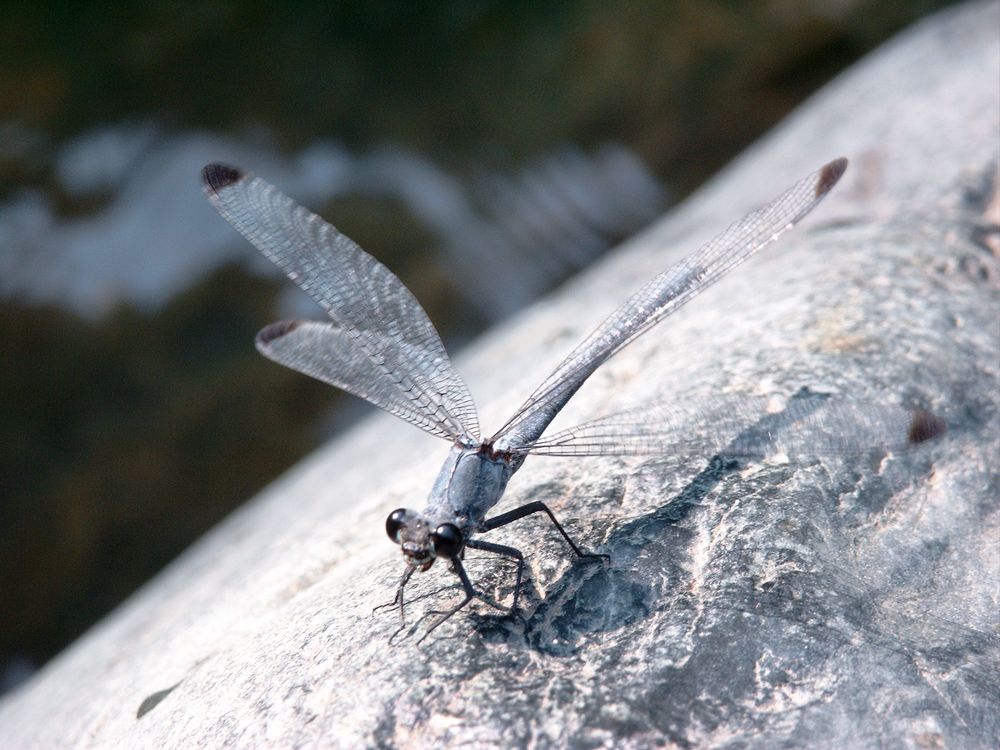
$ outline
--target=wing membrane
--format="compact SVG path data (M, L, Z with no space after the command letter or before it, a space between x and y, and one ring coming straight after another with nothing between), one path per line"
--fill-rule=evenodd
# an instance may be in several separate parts
M336 328L300 327L269 339L263 351L273 359L356 394L434 434L451 439L467 436L478 439L478 421L473 401L467 387L452 366L440 338L418 301L392 272L326 221L300 206L265 181L231 167L213 163L202 170L206 195L222 216L324 308L336 324ZM332 346L348 359L339 363L333 354L305 350L314 345ZM369 360L362 364L361 353Z
M791 398L783 408L776 411L774 399L755 396L720 396L707 401L656 403L594 420L542 438L515 451L520 454L563 456L627 455L661 455L668 451L689 454L765 457L785 454L790 458L810 458L824 455L867 452L877 450L902 451L946 432L945 422L927 411L888 404L838 400L814 393Z
M804 178L766 205L750 213L695 252L688 256L648 283L613 313L566 358L491 439L498 448L513 449L535 442L554 417L583 383L602 363L759 250L775 241L811 211L829 192L841 177L847 166L847 159L838 159Z
M351 393L432 434L447 439L456 438L449 426L448 414L442 411L440 405L420 400L418 395L404 397L394 383L388 382L379 366L357 342L355 338L331 322L303 321L283 321L269 325L259 332L256 339L257 349L266 357L285 366ZM399 346L402 350L393 354L394 358L418 360L425 354L394 342L388 344L382 340L381 345Z

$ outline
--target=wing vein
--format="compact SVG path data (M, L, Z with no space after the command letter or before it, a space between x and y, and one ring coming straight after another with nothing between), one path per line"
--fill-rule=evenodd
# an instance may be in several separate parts
M341 334L321 333L319 328L303 328L281 345L277 344L276 329L269 326L265 354L275 360L356 394L367 393L363 397L437 435L455 440L463 436L478 438L479 430L475 406L467 387L452 366L437 331L413 295L392 272L326 221L297 204L264 180L221 165L209 165L203 172L206 195L222 216L326 310L338 329L354 342L350 348ZM293 346L318 345L333 345L348 360L338 365L333 359L292 350ZM362 352L370 363L363 367L356 358Z

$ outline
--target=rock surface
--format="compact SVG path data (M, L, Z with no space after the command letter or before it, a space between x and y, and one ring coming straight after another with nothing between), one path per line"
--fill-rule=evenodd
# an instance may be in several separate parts
M481 339L457 363L479 399L483 425L498 424L577 340L638 285L806 172L841 154L853 160L844 182L803 226L611 361L581 390L554 428L665 394L690 402L725 392L793 394L805 387L857 399L923 405L947 416L952 431L942 440L900 455L830 456L804 463L728 462L678 451L643 461L531 458L512 482L501 509L544 498L583 545L612 555L610 567L575 563L547 523L527 520L496 533L495 540L522 547L530 556L521 622L475 604L418 646L419 632L389 644L397 617L370 611L392 597L402 561L381 530L385 513L398 506L420 506L447 448L403 423L379 414L293 470L213 532L0 705L2 747L476 747L486 745L546 747L996 747L1000 738L1000 475L1000 245L998 182L1000 5L965 5L924 21L837 79L664 221L542 303ZM459 596L451 576L438 565L408 588L412 615ZM478 586L510 601L511 566L470 555L467 566Z

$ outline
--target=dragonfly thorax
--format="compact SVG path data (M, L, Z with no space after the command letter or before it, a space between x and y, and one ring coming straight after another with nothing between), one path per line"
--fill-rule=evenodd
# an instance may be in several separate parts
M521 462L512 460L510 455L489 450L485 445L467 445L457 442L452 448L432 488L427 505L422 512L403 508L394 511L387 517L386 530L391 540L399 544L407 564L425 571L437 557L453 558L460 555L467 539L478 530L487 512L501 497L509 479Z
M520 465L520 461L512 461L508 454L500 454L484 449L479 444L470 448L456 443L449 452L430 491L427 502L422 514L433 527L445 522L452 522L467 536L477 532L488 511L500 500L511 476Z

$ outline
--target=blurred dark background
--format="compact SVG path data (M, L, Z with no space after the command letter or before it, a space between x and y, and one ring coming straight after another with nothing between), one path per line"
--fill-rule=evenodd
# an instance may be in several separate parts
M805 3L461 0L423 3L371 0L364 2L235 2L5 3L0 18L0 394L0 693L26 678L226 514L364 410L347 396L265 361L252 348L255 331L278 316L316 312L207 206L200 193L197 169L210 160L228 160L257 172L329 218L397 272L422 300L453 350L484 327L517 309L662 213L848 64L943 2L834 0Z

